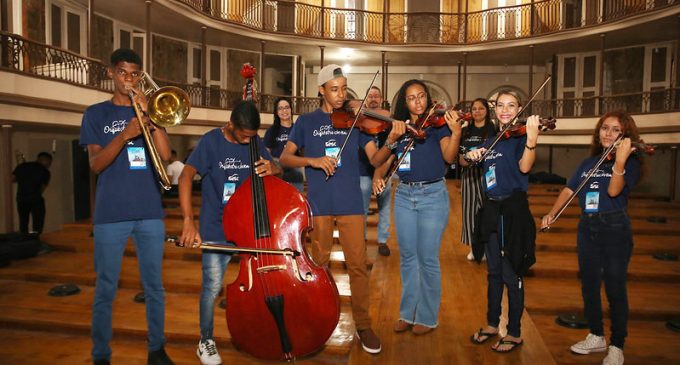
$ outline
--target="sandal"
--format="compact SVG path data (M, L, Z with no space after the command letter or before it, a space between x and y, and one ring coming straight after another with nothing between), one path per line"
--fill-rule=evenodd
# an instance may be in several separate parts
M523 344L523 339L518 342L509 340L505 340L505 336L498 341L498 342L495 347L492 347L492 350L499 353L507 353L511 352ZM498 347L503 345L511 345L510 349L504 350L499 350Z
M484 333L483 328L480 328L478 332L476 333L477 337L475 339L475 334L470 337L471 342L479 345L484 343L489 340L489 339L498 335L498 332L493 333L485 332ZM483 339L480 337L484 337Z

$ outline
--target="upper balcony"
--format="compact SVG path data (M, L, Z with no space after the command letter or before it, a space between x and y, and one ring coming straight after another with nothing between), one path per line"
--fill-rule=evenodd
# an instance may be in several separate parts
M266 0L156 0L156 2L185 15L202 16L215 27L219 25L250 31L255 31L264 36L273 34L298 37L301 41L322 39L382 46L415 45L432 46L473 45L493 41L514 40L584 29L591 29L653 14L678 5L677 0L626 0L614 1L596 0L578 1L556 0L532 1L515 1L518 5L491 8L471 11L469 1L458 1L458 6L449 4L449 8L462 10L454 12L431 12L413 8L425 3L417 2L412 7L407 1L370 1L360 6L358 1L310 0L306 1ZM329 3L334 4L357 5L352 9L323 6ZM358 7L379 8L386 11L363 10ZM450 2L441 2L438 10L444 10L443 5Z

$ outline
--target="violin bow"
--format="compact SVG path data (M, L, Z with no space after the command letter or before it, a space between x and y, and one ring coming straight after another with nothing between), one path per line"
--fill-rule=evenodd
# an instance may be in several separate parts
M603 153L599 160L580 183L576 190L570 195L566 202L562 204L559 210L551 220L547 226L540 229L541 232L545 232L549 230L551 225L555 223L568 206L579 193L585 186L590 179L604 162L613 150L617 147L624 137L623 133L620 133L618 137L614 141Z
M359 110L356 114L353 122L342 145L340 149L334 158L339 161L342 153L348 141L362 111L363 111L368 94L373 86L378 74L379 74L380 70L377 70L371 82L361 103ZM326 181L332 176L333 175L326 175ZM337 161L336 166L337 168Z
M499 133L492 143L482 155L480 159L474 162L474 165L484 160L495 146L501 139L504 134L508 130L517 123L518 118L523 111L527 110L529 105L532 103L539 93L546 85L550 80L552 76L548 75L540 87L536 91L521 111L516 114L511 121Z

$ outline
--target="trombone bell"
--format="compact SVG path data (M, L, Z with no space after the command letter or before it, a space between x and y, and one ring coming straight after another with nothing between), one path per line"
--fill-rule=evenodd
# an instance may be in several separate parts
M157 125L163 127L170 127L180 125L188 116L190 109L190 101L186 92L179 88L171 86L167 86L152 92L148 101L148 117Z

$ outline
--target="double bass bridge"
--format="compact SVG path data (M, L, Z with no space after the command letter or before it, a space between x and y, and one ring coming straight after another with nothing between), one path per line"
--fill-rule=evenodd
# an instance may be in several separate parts
M299 279L300 281L305 282L309 281L313 279L313 275L308 271L304 276L300 273L299 267L296 260L294 255L287 255L283 257L289 257L291 260L291 266L295 277ZM251 255L247 263L248 273L248 283L247 288L242 283L239 290L244 291L251 291L253 284L253 272L252 268L253 264L253 260L257 261L259 257ZM270 265L258 267L255 270L257 274L262 274L279 271L285 271L289 268L287 264L280 264L276 265Z

